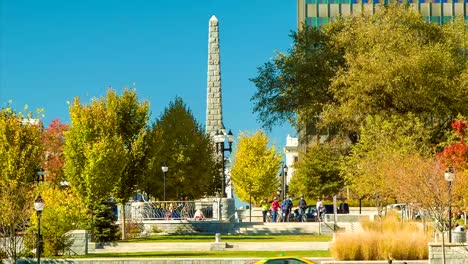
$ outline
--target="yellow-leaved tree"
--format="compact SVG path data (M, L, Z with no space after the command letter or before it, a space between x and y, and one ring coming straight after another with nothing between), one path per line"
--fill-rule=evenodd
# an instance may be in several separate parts
M19 242L18 233L23 231L26 227L34 199L33 191L35 176L40 163L40 156L42 152L42 145L40 140L42 125L39 119L25 108L25 114L18 112L8 106L0 110L0 213L0 263L4 259L13 264L21 255L25 250L24 245Z
M258 131L251 135L246 132L240 133L236 150L234 152L234 160L231 172L231 178L236 195L242 201L253 201L258 202L265 197L270 196L275 193L279 186L279 180L277 176L281 165L281 158L280 154L276 152L275 146L269 146L269 139L262 131Z
M73 238L70 231L86 228L87 210L80 197L69 188L63 188L57 187L53 182L45 182L38 187L37 192L41 195L45 205L41 215L41 233L43 245L42 252L44 256L54 256L70 254L70 248L73 242ZM30 249L34 249L37 242L35 238L37 231L37 215L34 211L30 213L31 221L27 230L27 234L25 242Z

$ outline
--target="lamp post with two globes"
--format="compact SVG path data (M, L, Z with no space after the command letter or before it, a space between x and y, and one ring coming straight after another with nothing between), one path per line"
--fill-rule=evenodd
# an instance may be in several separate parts
M445 179L448 183L448 206L449 222L448 233L449 239L449 243L453 242L452 241L451 234L451 220L452 216L451 209L451 196L452 182L454 181L455 177L455 173L452 167L450 166L447 170L444 175L445 177Z
M221 167L222 171L221 176L221 195L222 197L226 197L226 193L225 186L226 180L224 158L224 152L227 151L232 152L232 144L234 140L233 133L232 135L231 129L225 136L225 134L224 130L220 130L214 135L214 140L216 144L216 152L221 156L220 160L222 164ZM228 144L228 148L225 147L226 136L228 137L227 138Z
M37 245L36 253L37 255L37 263L40 264L41 246L42 245L41 240L40 227L40 223L41 215L45 204L40 194L35 201L34 204L34 209L36 210L38 222L38 226Z

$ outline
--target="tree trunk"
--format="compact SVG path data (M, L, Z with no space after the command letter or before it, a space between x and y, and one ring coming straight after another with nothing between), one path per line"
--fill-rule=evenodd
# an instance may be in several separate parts
M446 263L445 246L445 241L444 236L445 236L444 232L440 232L442 233L442 264L445 264Z

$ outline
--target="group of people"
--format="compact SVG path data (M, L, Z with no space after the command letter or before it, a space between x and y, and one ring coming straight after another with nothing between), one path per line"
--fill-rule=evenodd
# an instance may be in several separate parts
M263 222L267 222L267 216L270 211L271 213L271 222L277 222L281 215L282 221L289 221L293 205L292 200L288 194L285 199L280 203L277 197L274 197L273 201L270 202L266 196L261 203L262 212L263 218ZM300 213L299 218L305 213L305 209L307 206L307 204L302 195L298 205Z
M278 213L280 206L279 202L277 197L274 197L273 201L269 202L267 197L265 197L261 203L262 213L263 218L263 222L267 222L268 213L269 213L271 209L271 218L272 222L276 222L278 217Z
M290 220L291 213L293 205L293 203L289 195L287 195L280 205L277 197L274 197L273 201L269 202L266 196L261 203L262 212L263 218L263 222L267 222L268 213L271 212L271 222L277 222L280 217L283 222L286 222ZM298 215L296 220L300 222L305 215L305 211L307 207L307 202L302 195L298 203L298 211L297 209ZM316 206L318 213L319 219L324 212L325 214L325 207L323 203L318 197Z

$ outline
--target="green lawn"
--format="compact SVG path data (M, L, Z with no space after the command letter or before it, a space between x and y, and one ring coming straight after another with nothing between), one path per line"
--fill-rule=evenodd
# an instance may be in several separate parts
M103 258L136 257L153 257L176 258L194 258L199 257L222 258L264 258L278 256L285 256L308 257L331 257L330 252L328 251L320 251L316 250L312 251L229 251L199 251L167 252L160 252L118 253L111 253L89 254L85 256L72 256L72 258Z
M329 242L333 239L331 235L226 235L222 234L221 237L221 241L226 242ZM155 235L143 238L134 239L118 242L139 242L143 243L152 242L214 242L215 238L215 235L186 234L176 235L172 234L170 235Z

